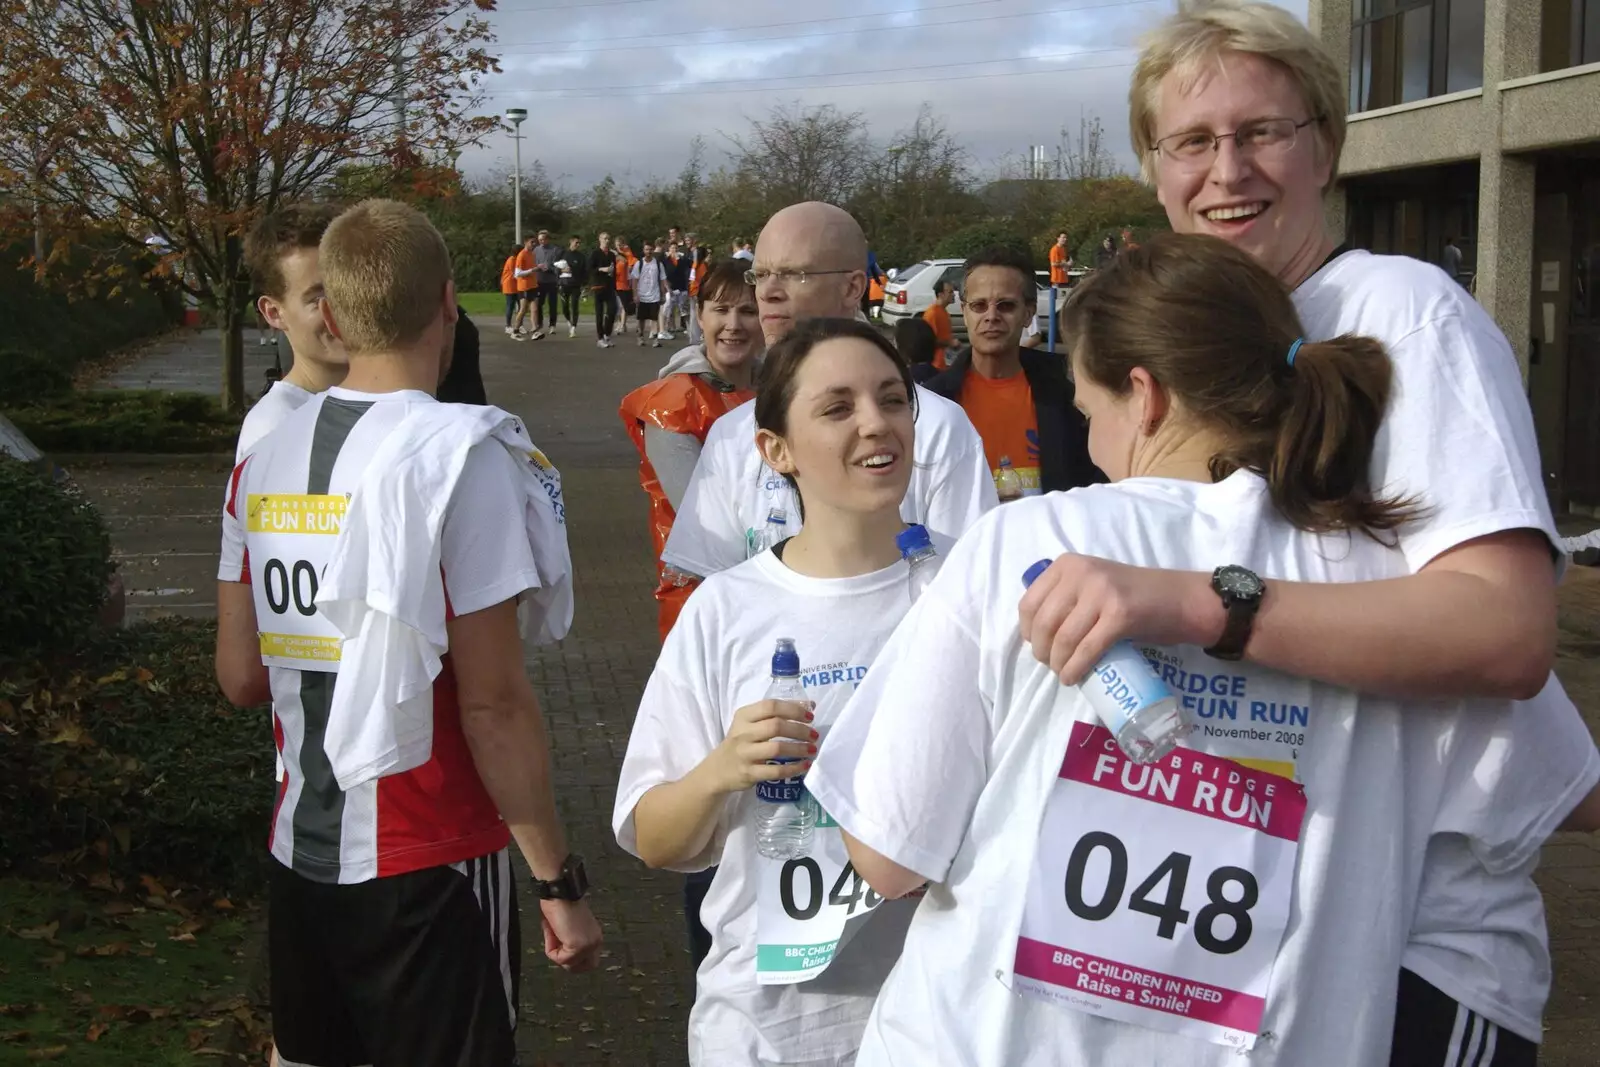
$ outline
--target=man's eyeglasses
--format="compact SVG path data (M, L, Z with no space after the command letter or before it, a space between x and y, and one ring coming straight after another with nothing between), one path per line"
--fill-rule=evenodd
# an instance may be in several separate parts
M769 280L775 281L786 287L792 284L805 285L808 278L825 275L834 275L855 273L853 269L834 270L772 270L764 268L747 269L744 275L745 283L752 286L758 286Z
M1156 141L1152 149L1173 162L1187 166L1208 164L1223 139L1231 137L1240 153L1281 153L1292 149L1297 142L1298 131L1323 119L1320 115L1300 122L1287 118L1268 118L1244 124L1234 131L1216 134L1198 130L1173 134Z

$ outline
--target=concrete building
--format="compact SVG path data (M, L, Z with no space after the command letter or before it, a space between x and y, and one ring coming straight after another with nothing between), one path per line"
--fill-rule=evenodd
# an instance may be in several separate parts
M1535 415L1548 489L1556 510L1600 513L1600 264L1600 0L1309 0L1308 23L1335 55L1349 58L1349 134L1342 158L1340 187L1330 196L1329 211L1351 243L1377 251L1412 255L1444 266L1459 260L1460 277L1506 331L1519 357ZM1461 255L1445 250L1452 237Z

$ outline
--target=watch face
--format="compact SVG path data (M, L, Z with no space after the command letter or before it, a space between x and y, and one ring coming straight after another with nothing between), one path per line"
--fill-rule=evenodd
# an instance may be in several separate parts
M1246 600L1254 599L1260 597L1264 589L1264 583L1257 575L1245 568L1238 566L1230 565L1216 569L1213 578L1213 586L1220 595Z

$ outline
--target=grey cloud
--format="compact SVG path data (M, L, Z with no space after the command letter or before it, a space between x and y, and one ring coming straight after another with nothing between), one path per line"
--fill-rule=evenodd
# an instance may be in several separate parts
M958 4L953 0L821 0L803 5L767 0L739 5L708 0L650 0L629 4L584 3L549 11L550 0L514 0L492 15L503 72L486 81L488 112L525 106L523 160L539 159L547 173L570 191L582 190L609 173L623 181L670 178L681 169L695 134L706 136L713 166L724 159L725 133L740 133L776 105L797 101L806 106L830 103L867 114L873 136L882 141L911 123L924 103L932 106L983 171L1005 155L1026 155L1028 144L1055 144L1060 127L1076 130L1080 114L1103 121L1109 148L1131 169L1126 129L1126 92L1140 34L1172 10L1171 0L1115 4L1102 0L991 0ZM512 145L508 134L462 156L469 176L510 169ZM1280 5L1304 19L1306 0L1286 0ZM871 12L880 17L791 25ZM783 80L796 75L830 75L810 80Z

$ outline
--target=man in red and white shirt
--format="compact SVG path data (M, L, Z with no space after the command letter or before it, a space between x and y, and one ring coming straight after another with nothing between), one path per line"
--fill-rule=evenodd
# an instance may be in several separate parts
M514 1065L514 1032L520 947L508 845L514 839L531 867L541 902L547 956L568 971L588 970L597 964L601 933L585 902L582 861L568 854L549 782L550 758L538 702L524 672L517 601L542 585L523 519L517 458L493 439L472 448L445 513L438 546L449 648L432 688L432 745L425 764L341 790L324 743L334 691L342 669L339 633L317 612L316 595L349 501L379 444L404 428L408 413L437 403L431 394L446 367L457 310L448 251L422 215L395 202L367 200L331 223L320 245L329 329L343 341L352 363L345 383L311 399L266 436L232 472L226 499L219 580L217 674L225 695L241 706L272 700L275 739L284 765L270 836L269 945L275 1045L282 1065ZM369 278L394 279L374 290Z

